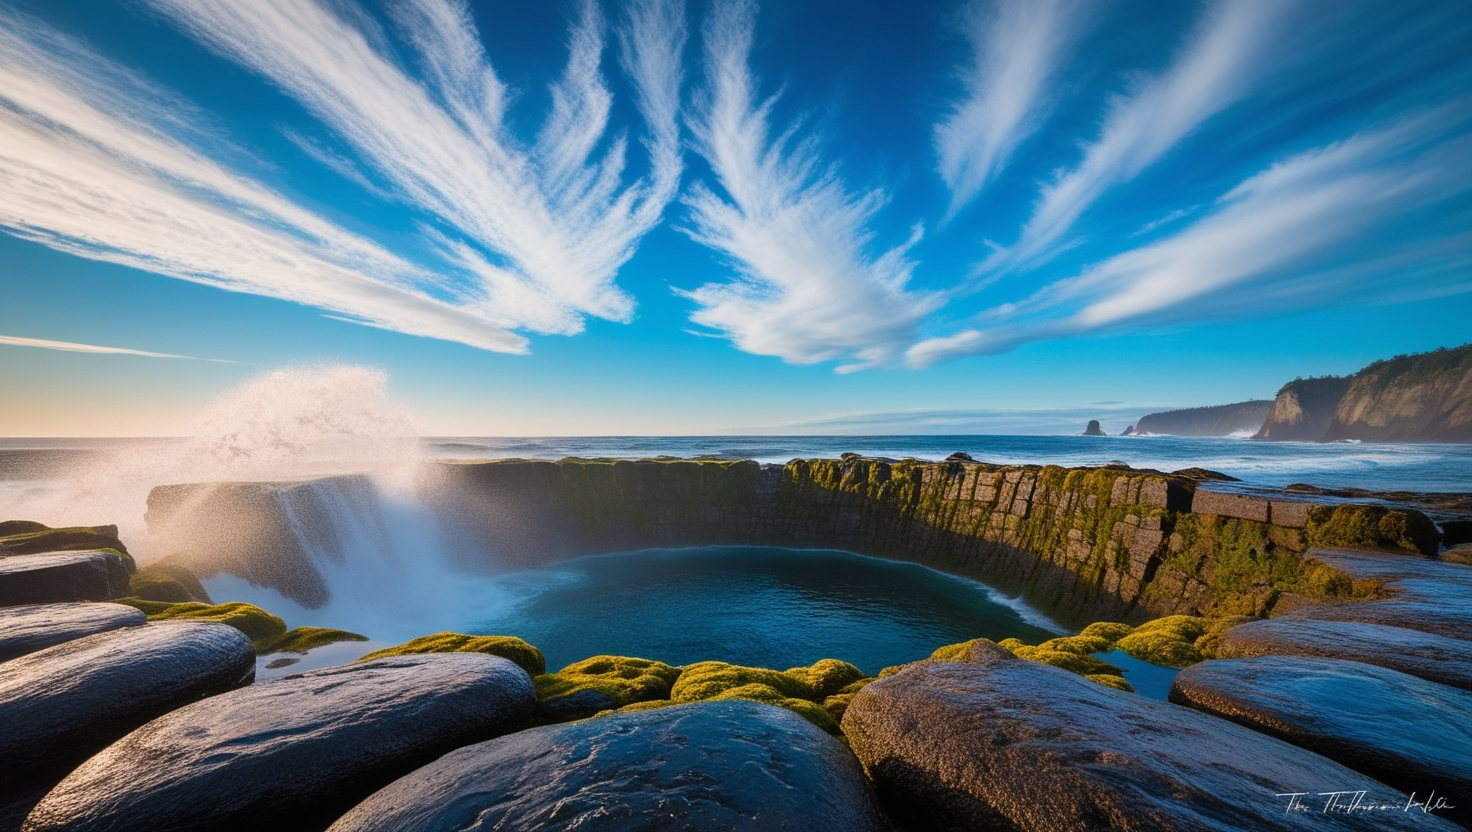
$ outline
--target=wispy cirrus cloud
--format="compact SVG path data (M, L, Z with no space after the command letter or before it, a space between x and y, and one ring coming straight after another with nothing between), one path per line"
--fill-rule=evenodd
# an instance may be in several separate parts
M198 360L220 363L238 363L219 359L206 359L189 356L153 352L124 348L15 336L0 335L0 345L44 349L57 351L93 354L126 355L143 357L173 359Z
M186 107L125 69L29 19L0 9L0 226L17 236L86 258L108 261L233 291L264 295L313 306L350 321L416 335L454 340L489 350L524 351L525 339L507 330L504 322L425 292L434 279L429 272L291 202L279 194L193 150L175 135L196 132Z
M1087 25L1093 10L1087 0L974 0L966 9L963 24L972 55L960 74L966 95L934 129L939 172L952 194L947 216L953 215L973 199L1004 168L1018 145L1038 130L1053 101L1049 93L1073 45Z
M1242 99L1272 63L1296 5L1295 0L1215 0L1170 66L1162 74L1144 81L1130 94L1114 100L1098 138L1086 146L1078 166L1063 171L1046 187L1015 244L992 253L977 270L982 273L1033 264L1046 258L1086 209L1109 188L1134 178L1176 146L1206 120Z
M757 83L749 67L756 8L744 0L725 0L714 7L704 29L706 92L692 126L698 150L709 163L722 193L697 183L687 200L693 214L692 237L727 257L738 277L726 284L709 284L681 293L701 306L690 319L723 335L742 351L802 364L841 359L840 373L895 359L915 337L920 321L940 304L936 298L906 289L913 266L906 253L922 234L917 226L906 243L875 256L868 252L874 236L868 225L887 197L879 190L855 195L819 157L817 136L798 139L793 128L772 137L770 123L774 98L757 101Z
M582 4L570 34L569 60L563 76L551 86L552 109L535 141L526 147L515 139L505 120L509 92L486 57L468 7L460 0L410 0L391 9L397 29L422 69L422 79L394 61L367 30L317 0L262 0L250 3L218 3L201 0L148 0L197 39L270 80L336 134L399 199L428 216L441 251L460 268L459 279L450 287L464 307L535 332L572 334L581 331L585 314L623 322L632 316L634 301L615 284L615 276L677 191L681 169L677 116L684 12L675 0L640 0L632 4L621 36L640 111L650 126L650 175L625 184L626 139L608 134L612 95L600 71L608 24L592 0Z
M1366 292L1383 294L1410 290L1433 294L1472 289L1467 269L1472 262L1472 238L1461 232L1402 236L1392 245L1368 243L1376 255L1357 261L1365 252L1352 246L1396 218L1407 217L1472 189L1472 102L1462 101L1354 135L1344 141L1290 157L1243 181L1220 198L1214 212L1159 242L1120 253L1074 276L1051 283L1021 302L994 307L979 317L991 326L922 341L908 351L909 364L919 367L965 356L1004 352L1023 343L1137 322L1160 321L1184 315L1196 319L1261 305L1266 298L1279 307ZM1385 275L1397 273L1398 286L1386 286Z

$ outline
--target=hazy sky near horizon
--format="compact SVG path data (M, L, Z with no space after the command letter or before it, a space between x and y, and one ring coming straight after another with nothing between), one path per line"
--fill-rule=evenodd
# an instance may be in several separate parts
M1291 377L1351 372L1378 358L1472 341L1472 18L1458 3L1303 0L967 0L939 2L458 2L454 0L0 0L0 412L0 436L174 435L211 399L272 368L319 364L379 367L427 433L449 435L599 435L749 432L1024 432L1035 414L1040 433L1097 414L1114 433L1148 410L1269 397Z

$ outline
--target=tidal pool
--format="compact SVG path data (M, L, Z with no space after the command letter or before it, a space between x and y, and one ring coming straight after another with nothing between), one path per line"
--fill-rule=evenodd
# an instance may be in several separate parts
M830 657L849 661L871 675L888 666L925 658L937 647L979 637L1001 640L1012 636L1033 644L1064 632L1041 615L979 583L920 566L837 551L742 547L716 547L695 549L655 550L581 558L542 569L502 575L492 581L518 601L486 614L472 624L474 633L518 635L544 651L549 671L598 653L636 656L678 665L709 659L782 670Z

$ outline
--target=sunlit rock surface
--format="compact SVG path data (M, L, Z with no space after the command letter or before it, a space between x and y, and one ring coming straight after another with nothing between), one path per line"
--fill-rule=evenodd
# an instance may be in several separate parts
M1385 581L1390 596L1374 600L1318 604L1296 608L1282 614L1282 618L1293 620L1355 621L1407 628L1454 638L1467 638L1472 632L1472 570L1460 564L1446 563L1420 557L1341 549L1312 549L1307 555L1355 578Z
M865 832L889 828L859 766L847 748L793 712L743 700L678 705L525 731L454 752L382 789L336 823L331 832L362 832L411 829L427 832L480 829L549 830L579 829L806 830L813 832Z
M137 609L119 604L97 603L60 603L27 605L0 608L0 662L85 636L146 623L146 615Z
M1472 690L1472 642L1405 628L1359 622L1270 619L1246 623L1228 630L1220 639L1217 658L1249 658L1272 655L1305 656L1356 661L1387 668L1431 681Z
M1185 669L1177 675L1170 694L1171 701L1213 714L1319 753L1422 799L1434 790L1456 806L1438 814L1463 824L1472 821L1472 693L1383 668L1356 662L1317 658L1274 656L1206 662Z
M205 697L251 682L254 668L254 651L248 638L231 627L206 623L164 622L148 624L87 636L0 663L0 793L28 794L56 783L74 766L147 721Z
M113 552L99 551L69 551L37 554L11 555L0 557L0 606L92 600L108 600L128 594L130 572L129 567L123 556Z
M842 722L845 731L896 823L907 828L943 830L1010 829L1045 832L1063 829L1210 830L1325 829L1317 803L1311 812L1288 812L1288 792L1366 791L1367 795L1396 805L1397 810L1334 815L1332 829L1452 829L1453 825L1435 817L1398 812L1408 796L1330 760L1273 738L1179 706L1149 700L1089 682L1062 670L1018 659L995 649L974 652L967 663L925 662L868 685L854 697Z
M482 654L459 653L397 657L325 669L260 683L180 709L147 724L100 752L69 775L33 809L24 830L138 830L142 832L231 828L286 829L322 828L375 789L455 748L521 728L535 708L535 695L528 675L506 659Z

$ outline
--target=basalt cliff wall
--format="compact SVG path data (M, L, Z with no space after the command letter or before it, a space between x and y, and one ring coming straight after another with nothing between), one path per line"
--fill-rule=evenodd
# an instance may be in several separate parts
M1333 597L1358 591L1350 582L1301 558L1308 546L1341 522L1312 504L1199 491L1191 478L1125 469L998 466L972 462L888 461L851 457L841 460L796 460L780 468L747 461L503 461L425 465L420 491L458 542L448 551L464 570L496 571L532 567L582 555L660 547L751 545L839 549L916 562L1018 593L1067 624L1108 619L1138 621L1172 613L1265 615L1283 596ZM201 578L227 571L267 585L308 606L320 605L329 590L316 567L324 548L304 540L334 536L331 502L370 487L361 477L309 483L254 483L160 488L150 497L149 525ZM1423 515L1381 510L1364 528L1407 546L1406 527L1436 530Z
M1141 418L1133 428L1133 434L1150 435L1167 435L1197 437L1223 437L1257 431L1262 427L1275 402L1264 400L1256 400L1224 405L1183 409L1149 414Z

